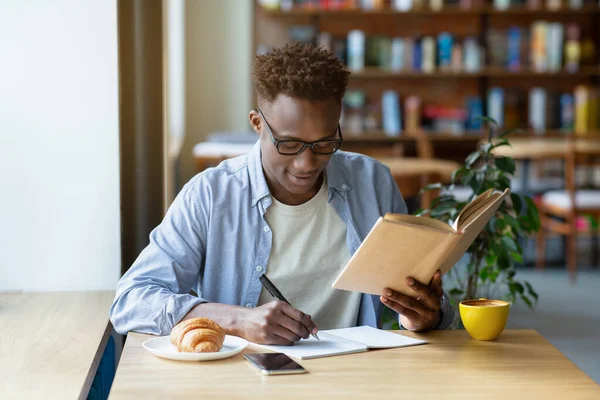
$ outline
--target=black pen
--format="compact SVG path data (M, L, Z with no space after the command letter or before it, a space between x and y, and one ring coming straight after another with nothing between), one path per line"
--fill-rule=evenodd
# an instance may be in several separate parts
M283 295L267 277L264 273L263 275L261 275L259 279L262 284L272 296L286 303L291 306L289 302ZM314 334L310 334L318 340L320 340L317 335L318 334Z

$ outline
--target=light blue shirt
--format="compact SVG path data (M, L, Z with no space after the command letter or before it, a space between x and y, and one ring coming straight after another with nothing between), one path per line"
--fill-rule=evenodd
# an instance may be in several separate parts
M189 181L179 193L160 224L150 233L150 242L118 284L115 299L110 311L110 318L117 332L124 334L130 331L160 335L168 335L173 327L196 305L206 302L214 302L249 307L257 305L262 286L258 278L266 271L272 244L272 233L264 216L272 201L262 168L260 147L258 142L247 155L224 161L219 166L205 170ZM346 243L351 255L356 251L379 217L389 212L407 213L406 205L388 168L375 160L364 155L339 151L331 156L327 168L328 200L346 225ZM380 327L383 305L377 295L362 294L357 325ZM442 318L437 328L444 329L452 322L455 313L445 296L442 302ZM198 297L190 294L191 289L198 293ZM328 240L324 229L322 240Z

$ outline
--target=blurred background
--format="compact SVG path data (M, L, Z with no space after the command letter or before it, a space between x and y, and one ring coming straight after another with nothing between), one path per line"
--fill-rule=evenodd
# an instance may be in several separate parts
M600 315L594 306L600 282L597 233L600 210L599 176L594 156L600 155L599 99L600 77L600 6L597 0L124 0L56 0L52 2L0 0L0 150L2 223L0 227L0 291L114 290L116 283L148 242L148 233L158 224L175 195L191 177L227 158L245 153L257 139L248 126L248 113L256 104L251 82L252 56L287 43L300 41L326 47L352 70L341 122L345 141L342 149L372 155L389 166L413 212L427 201L417 193L427 182L449 180L452 172L488 133L478 117L487 116L498 122L499 130L519 128L507 153L518 163L511 190L532 196L540 208L554 214L561 223L545 225L545 250L536 249L534 237L525 242L520 274L532 283L541 297L535 312L518 304L511 313L510 327L535 328L600 383ZM457 188L456 196L469 197L469 188ZM587 140L573 146L574 138Z

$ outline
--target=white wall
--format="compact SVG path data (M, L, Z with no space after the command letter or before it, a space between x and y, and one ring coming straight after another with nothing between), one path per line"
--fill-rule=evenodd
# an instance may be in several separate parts
M186 56L186 135L181 153L180 164L181 168L180 183L183 184L195 174L192 153L192 149L195 144L204 140L209 133L216 131L249 131L248 114L252 106L251 62L252 60L253 0L205 0L191 1L187 0L186 5Z
M116 0L0 0L0 216L0 290L73 290L114 289L120 272L119 149L117 34Z

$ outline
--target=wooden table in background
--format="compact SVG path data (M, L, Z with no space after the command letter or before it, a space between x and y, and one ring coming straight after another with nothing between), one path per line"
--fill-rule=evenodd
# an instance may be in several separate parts
M420 190L428 184L438 182L449 183L451 180L451 175L460 165L454 161L414 157L404 158L376 158L382 163L390 168L390 171L396 182L404 198L409 198L417 196ZM428 208L434 196L434 192L425 192L420 199L420 208Z
M509 138L511 146L504 146L493 149L494 155L510 157L519 160L541 160L564 159L567 153L568 146L567 143L567 138L540 138L533 137L529 138ZM600 140L596 139L587 140L583 137L575 142L578 151L584 152L589 151L596 154L600 151Z
M0 293L0 398L5 399L21 398L44 399L86 399L110 333L109 312L114 296L114 292L78 292L60 293L28 293L10 294Z
M363 353L299 361L309 372L299 375L261 376L240 354L228 359L208 362L180 362L161 359L147 352L141 345L150 335L129 334L112 388L110 399L157 398L258 399L369 399L398 398L439 399L600 399L600 387L534 330L505 330L497 341L481 342L472 340L465 331L434 331L423 334L401 331L404 335L427 339L429 344L398 349L374 350ZM259 348L250 345L246 352L262 352Z

